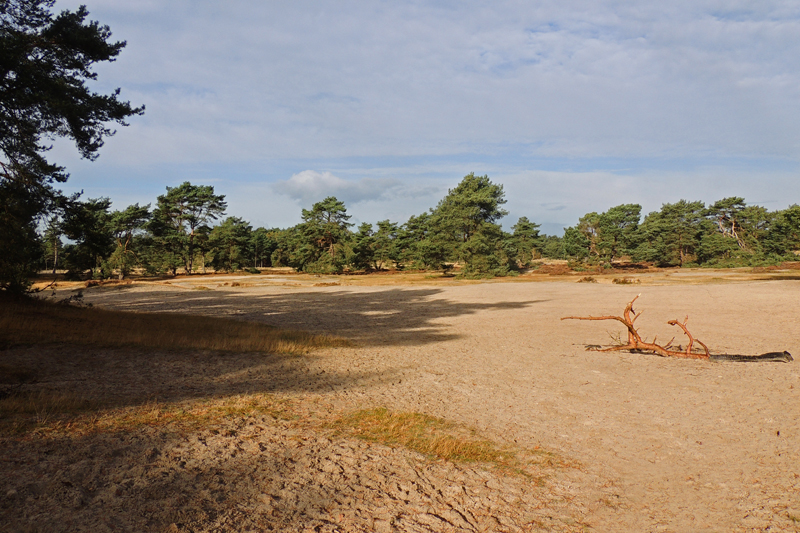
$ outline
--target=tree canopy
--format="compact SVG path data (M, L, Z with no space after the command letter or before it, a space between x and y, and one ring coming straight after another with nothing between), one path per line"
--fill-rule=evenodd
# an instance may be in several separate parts
M188 274L192 272L197 247L203 244L211 230L210 223L223 215L227 206L224 195L215 195L213 186L193 185L188 181L177 187L167 187L167 193L158 197L151 225L151 230L158 241L173 258L179 258ZM173 259L172 269L175 273L176 264Z
M6 257L0 261L0 289L23 290L26 286L25 279L36 260L36 222L45 212L61 209L65 199L52 187L52 183L67 181L68 175L65 168L48 160L44 155L49 149L48 142L56 138L71 139L83 158L95 159L106 138L114 134L108 123L124 124L127 117L143 114L144 107L136 108L119 99L120 89L106 95L93 92L86 83L97 78L94 67L97 63L114 61L126 44L122 41L112 42L110 28L93 21L87 21L88 11L83 6L74 11L63 11L55 17L51 12L55 0L3 0L0 4L0 206L0 254Z

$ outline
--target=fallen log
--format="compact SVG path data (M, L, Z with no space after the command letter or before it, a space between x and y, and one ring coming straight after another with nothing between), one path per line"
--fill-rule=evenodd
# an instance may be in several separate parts
M793 361L792 355L787 351L781 352L770 352L758 355L719 354L711 354L709 359L716 361L752 362L785 362L787 363Z
M789 352L770 352L759 355L718 354L711 354L707 346L692 335L687 326L688 316L681 322L677 320L670 320L667 324L679 327L688 338L688 342L685 350L680 346L673 350L672 340L663 346L656 343L656 337L650 343L642 339L634 324L641 315L634 312L633 305L640 295L638 295L627 304L622 316L572 316L562 317L561 320L615 320L623 324L627 328L628 338L626 344L613 345L605 348L599 345L587 345L586 349L590 351L628 351L634 353L651 353L666 357L674 357L711 360L716 361L757 362L791 362L793 358ZM702 350L696 346L701 346Z

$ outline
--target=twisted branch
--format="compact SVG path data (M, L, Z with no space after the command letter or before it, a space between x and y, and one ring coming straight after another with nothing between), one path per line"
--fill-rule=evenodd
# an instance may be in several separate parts
M666 357L670 356L675 357L699 359L709 359L709 351L706 345L693 337L686 326L688 316L682 323L676 320L672 320L667 323L680 327L690 340L686 349L681 351L669 349L672 341L665 346L658 345L654 342L650 343L643 340L634 326L635 321L642 313L637 314L633 309L633 304L640 295L638 295L627 304L622 317L618 316L601 316L597 317L589 316L585 317L577 316L562 317L561 320L571 319L582 320L616 320L626 326L628 333L628 342L623 345L619 345L606 348L588 348L594 351L622 351L651 352ZM693 347L695 342L703 346L704 352L694 351Z

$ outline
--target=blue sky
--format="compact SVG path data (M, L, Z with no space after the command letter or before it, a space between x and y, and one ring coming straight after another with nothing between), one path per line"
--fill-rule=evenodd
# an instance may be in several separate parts
M109 196L117 209L134 202L147 203L181 181L212 185L229 200L229 212L256 225L285 227L300 222L300 210L331 194L345 201L354 221L405 220L432 207L468 173L486 174L505 188L510 215L503 222L507 228L523 215L555 234L584 214L624 203L641 203L645 213L680 199L712 201L731 195L776 210L800 201L800 2L676 1L671 2L591 1L399 2L215 2L200 0L84 0L92 18L110 26L115 38L129 42L116 62L98 66L97 91L122 90L122 97L148 110L108 140L96 162L81 161L71 146L57 141L51 157L71 171L66 191L83 190L86 197ZM55 9L74 9L80 2L57 1Z

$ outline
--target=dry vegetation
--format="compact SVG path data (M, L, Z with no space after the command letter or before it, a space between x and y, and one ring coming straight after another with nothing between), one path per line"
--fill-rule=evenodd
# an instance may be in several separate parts
M4 347L70 344L89 348L128 347L169 351L179 350L304 354L318 348L348 345L345 339L277 328L266 325L221 318L175 314L121 312L26 298L5 298L0 309L0 341ZM277 419L295 420L299 417L285 401L263 392L220 397L206 397L182 402L167 402L148 399L156 393L143 389L134 401L106 396L93 390L54 390L36 387L37 373L29 368L3 364L0 370L0 409L0 430L7 435L36 434L40 436L62 434L75 437L100 432L111 433L148 426L167 426L186 429L212 426L227 418L265 414ZM494 465L506 471L524 473L531 456L537 456L536 463L551 462L551 454L537 451L525 453L480 438L469 428L415 412L391 412L383 408L358 411L332 421L322 421L312 425L316 431L357 438L392 446L401 446L434 458L458 462L474 462ZM82 366L87 363L73 361L73 365Z
M89 354L98 349L123 347L163 352L178 351L257 353L299 355L324 347L344 346L349 343L341 338L272 327L268 325L223 318L170 314L121 312L27 298L16 298L0 294L0 349L40 345L61 348L71 345ZM22 366L3 360L0 364L0 430L11 435L33 431L47 433L65 430L69 432L112 431L124 426L173 422L210 422L226 413L240 414L247 409L272 413L264 397L206 400L202 399L184 404L157 403L150 400L157 392L143 389L133 398L113 398L89 384L65 389L37 386L43 370L27 364ZM100 363L90 358L61 355L49 364L50 368L63 367L57 380L68 383L75 380L75 372ZM98 368L97 381L121 388L127 386L124 382L114 383L115 376L104 376ZM44 358L38 363L48 366Z
M205 398L175 403L152 400L129 406L119 406L110 398L95 397L67 392L41 390L33 392L12 393L0 399L0 434L21 436L32 435L51 438L60 435L74 438L96 433L112 433L138 429L145 426L154 427L170 426L174 430L181 431L211 427L227 418L260 415L268 415L274 419L291 419L296 418L281 400L267 394L248 394L222 398Z
M272 327L268 325L223 318L172 314L122 312L61 304L42 300L3 297L0 303L0 345L6 346L55 343L102 347L118 347L125 346L169 350L203 350L292 354L304 354L313 349L347 345L346 341L340 338Z
M527 475L526 467L532 462L554 464L553 454L538 450L530 451L504 446L478 436L475 431L468 427L416 412L393 412L383 408L363 410L350 414L337 420L332 426L338 433L391 446L402 446L433 458L457 462L490 464L504 471Z

